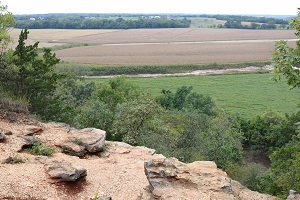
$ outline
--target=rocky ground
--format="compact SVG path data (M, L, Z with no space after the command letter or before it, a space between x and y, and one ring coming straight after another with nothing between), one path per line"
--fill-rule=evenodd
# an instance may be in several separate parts
M89 129L77 130L63 124L51 123L41 123L31 119L26 115L11 113L1 112L0 117L0 199L75 199L109 199L118 200L165 199L192 200L197 199L210 200L214 199L269 200L274 198L269 195L261 194L249 190L227 176L225 172L218 169L214 162L206 161L200 161L188 164L182 163L174 158L166 158L162 155L156 154L154 150L143 147L134 147L124 143L105 141L105 132L97 129ZM47 146L55 147L55 153L50 156L33 155L24 149L29 148L36 140Z

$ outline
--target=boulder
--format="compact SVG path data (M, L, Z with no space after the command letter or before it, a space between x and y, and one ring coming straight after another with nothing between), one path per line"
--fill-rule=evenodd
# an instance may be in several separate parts
M72 156L76 156L81 158L84 157L84 156L86 152L85 147L82 146L74 143L73 142L69 142L61 145L62 151L64 153Z
M71 134L73 134L73 142L76 142L77 141L79 145L84 146L87 151L91 153L93 153L100 152L103 148L105 144L106 132L102 130L94 128L87 128L83 129L74 131L71 131Z
M174 158L158 158L144 163L144 170L149 182L149 189L152 199L220 199L263 200L270 200L274 197L262 194L256 195L257 193L251 191L246 188L238 188L241 190L234 191L232 184L232 180L228 178L226 173L218 169L215 163L210 161L199 161L188 164L183 163Z
M66 153L67 154L76 156L81 157L83 157L86 152L95 153L102 151L105 144L106 132L102 130L94 128L84 128L86 129L77 130L73 130L69 132L69 136L67 140L57 145L62 148L62 152Z
M62 161L53 161L50 163L45 165L46 171L47 174L53 179L57 182L66 182L75 181L82 177L88 176L87 175L87 170L84 168L76 166L73 164L68 162Z

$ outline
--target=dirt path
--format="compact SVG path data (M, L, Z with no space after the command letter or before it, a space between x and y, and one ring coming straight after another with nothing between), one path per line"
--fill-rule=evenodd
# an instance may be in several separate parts
M147 78L156 77L175 76L186 76L197 75L195 76L204 75L221 74L225 74L237 72L250 72L260 70L271 71L273 68L273 66L269 65L267 65L263 67L249 66L251 67L239 68L225 69L217 70L212 69L206 70L198 70L190 72L183 73L163 74L144 74L130 75L126 75L126 77ZM116 75L111 75L107 76L83 76L83 78L111 78L115 76Z
M187 41L169 42L144 42L126 43L114 43L102 44L99 46L138 46L143 45L141 46L148 45L164 45L168 44L169 45L188 44L220 44L239 43L262 43L275 42L281 40L292 42L298 41L298 39L259 39L255 40L230 40L222 41L224 40L214 41Z

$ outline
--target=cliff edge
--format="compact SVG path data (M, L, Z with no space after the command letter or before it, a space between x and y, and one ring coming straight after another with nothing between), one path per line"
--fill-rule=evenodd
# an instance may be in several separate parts
M187 164L181 162L174 158L167 158L160 154L156 154L155 150L140 146L134 147L125 143L105 141L105 132L97 129L90 129L76 130L64 124L50 123L42 123L31 119L25 115L19 115L17 120L9 120L3 113L0 117L0 199L65 199L111 199L115 200L122 199L130 200L145 199L178 199L182 200L207 199L272 200L272 196L258 193L250 190L228 177L226 173L218 169L215 163L210 161L199 161ZM28 150L38 143L53 148L54 153L48 156L34 155Z

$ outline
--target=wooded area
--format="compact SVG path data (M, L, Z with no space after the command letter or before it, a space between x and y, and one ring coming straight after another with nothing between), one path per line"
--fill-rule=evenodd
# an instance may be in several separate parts
M47 14L41 15L19 15L15 16L16 22L15 28L42 29L114 29L129 29L152 28L189 28L191 24L191 20L188 18L193 18L197 17L202 18L210 18L218 20L222 20L226 22L224 25L220 24L213 28L228 28L251 29L278 29L276 28L284 29L288 28L288 19L283 19L262 17L248 16L226 15L160 15L120 14L108 14L104 15L96 14ZM251 25L243 25L242 22L251 22Z

